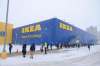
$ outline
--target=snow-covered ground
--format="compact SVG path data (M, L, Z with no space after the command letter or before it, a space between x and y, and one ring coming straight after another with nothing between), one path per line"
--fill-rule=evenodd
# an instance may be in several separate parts
M30 59L28 55L26 58L21 57L23 56L9 57L8 59L4 60L0 59L0 66L23 66L21 65L28 66L63 66L61 65L67 66L67 62L72 61L72 63L75 62L79 61L78 62L78 64L83 60L81 59L81 60L77 58L84 58L83 59L87 57L88 58L88 56L91 56L95 54L96 53L100 53L100 45L95 45L97 46L92 46L90 52L87 47L75 48L63 49L59 50L58 49L59 53L50 53L46 55L42 54L41 55L39 54L34 56L34 59ZM85 65L83 64L82 64L78 66L88 66L86 64L88 64L89 62L88 63L89 60L87 62L87 63L85 63ZM94 60L92 58L94 57L89 58L93 60L90 61ZM73 65L73 66L77 66L77 65Z

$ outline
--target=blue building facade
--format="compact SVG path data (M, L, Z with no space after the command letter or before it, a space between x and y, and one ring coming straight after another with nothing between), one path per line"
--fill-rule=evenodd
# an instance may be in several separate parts
M53 43L54 44L62 43L67 44L74 44L78 42L82 44L95 44L96 42L96 37L92 35L85 31L81 30L81 29L74 26L70 24L68 24L68 23L56 18L51 18L53 19L50 19L43 21L37 23L31 24L24 26L16 28L13 30L13 43L16 44L25 44L23 43L27 44L31 44L34 43L38 45L40 45L42 43L47 42L49 44Z

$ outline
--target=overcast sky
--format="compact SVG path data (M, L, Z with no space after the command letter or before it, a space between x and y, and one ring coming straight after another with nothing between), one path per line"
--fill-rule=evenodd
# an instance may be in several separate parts
M14 25L14 27L22 26L25 25L41 21L47 19L51 18L56 17L65 21L78 27L82 29L86 29L88 27L92 25L93 26L97 26L100 30L100 0L10 0L9 13L9 23L15 24ZM7 0L0 0L0 21L5 21L6 5Z

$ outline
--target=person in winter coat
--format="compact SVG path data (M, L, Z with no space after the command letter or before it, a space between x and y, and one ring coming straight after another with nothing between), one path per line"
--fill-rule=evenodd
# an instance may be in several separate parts
M12 47L13 47L11 43L9 43L9 52L11 55Z
M23 44L22 48L22 52L24 59L26 56L26 44Z
M42 43L40 48L41 54L43 51L43 49L44 45Z
M44 44L44 49L46 55L47 53L47 47L48 45L46 41Z
M90 45L88 45L88 48L90 52Z
M52 47L53 43L50 44L50 48L52 51Z
M30 58L34 59L33 58L33 54L35 53L35 44L33 43L30 47Z

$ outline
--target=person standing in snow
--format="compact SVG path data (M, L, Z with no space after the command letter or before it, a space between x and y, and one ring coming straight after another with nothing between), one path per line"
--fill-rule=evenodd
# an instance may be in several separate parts
M42 43L40 48L41 54L43 51L43 47L44 47Z
M90 52L90 45L88 43L88 48Z
M33 53L35 53L35 44L33 43L30 47L30 58L34 59L33 58Z
M77 47L80 48L80 44L77 44Z
M9 43L9 52L11 55L12 47L13 47L11 43Z
M26 44L23 44L22 48L22 52L24 59L26 56Z
M50 49L52 50L53 41L50 45Z
M47 42L44 43L44 49L46 55L47 53L47 45L48 47Z

